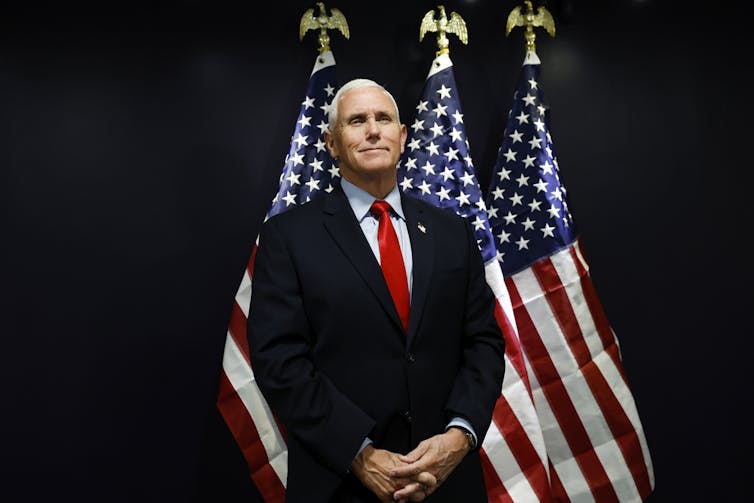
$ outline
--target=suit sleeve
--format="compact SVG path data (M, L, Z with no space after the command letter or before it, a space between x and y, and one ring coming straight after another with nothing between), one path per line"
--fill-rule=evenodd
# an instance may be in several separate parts
M311 356L312 333L305 313L297 272L285 239L273 217L263 226L255 259L252 288L252 294L247 330L252 368L260 388L275 415L286 427L289 436L293 435L313 456L326 466L339 473L346 473L362 442L374 426L374 421L340 392L327 377L318 370Z
M465 303L464 328L461 366L454 382L446 408L449 417L460 416L469 421L478 437L477 446L480 446L490 424L495 404L501 393L504 370L504 360L505 344L501 330L495 318L496 300L486 280L483 261L469 224L464 220L468 245L469 269Z

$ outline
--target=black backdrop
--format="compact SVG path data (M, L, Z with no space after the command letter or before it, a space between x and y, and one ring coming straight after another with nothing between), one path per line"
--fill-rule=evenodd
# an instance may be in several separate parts
M229 310L252 243L275 188L317 48L313 32L299 43L297 23L310 1L271 3L188 1L31 4L4 7L0 13L0 191L2 202L2 430L0 492L12 501L44 501L56 495L71 501L258 501L241 456L214 406ZM751 217L748 200L751 138L748 63L743 26L749 15L738 7L720 4L715 12L677 2L564 0L548 2L559 31L554 39L539 31L538 52L543 62L541 83L552 110L552 130L566 187L603 305L617 336L654 462L657 486L649 501L739 501L749 491L752 443L751 330L743 318L752 308L752 274L747 259ZM520 28L506 39L503 26L514 1L452 0L444 6L465 16L470 35L467 47L452 39L451 54L478 178L486 189L524 50ZM378 4L340 2L351 28L351 40L331 34L340 82L362 75L383 82L397 96L404 122L410 119L435 49L433 34L418 43L419 20L436 2L383 1Z

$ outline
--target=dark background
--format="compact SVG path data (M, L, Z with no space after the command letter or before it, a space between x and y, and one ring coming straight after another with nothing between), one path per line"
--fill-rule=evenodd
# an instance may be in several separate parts
M26 3L0 8L0 167L2 302L0 493L5 501L44 501L56 495L67 501L258 501L243 460L214 405L229 312L252 243L275 189L316 53L316 34L298 40L299 19L312 2L192 2ZM552 131L570 203L603 305L621 344L624 362L654 462L657 487L650 502L742 501L749 494L752 444L751 309L750 224L751 117L747 9L727 2L704 8L680 1L547 1L558 31L554 40L538 29L538 52L543 64L540 84L551 107ZM464 17L470 33L467 47L452 38L451 54L478 178L486 191L524 51L522 29L505 38L505 20L516 1L453 0L443 4ZM434 34L418 42L419 20L436 2L327 3L345 13L351 29L350 41L331 31L340 83L360 75L378 80L394 93L409 124L435 49Z

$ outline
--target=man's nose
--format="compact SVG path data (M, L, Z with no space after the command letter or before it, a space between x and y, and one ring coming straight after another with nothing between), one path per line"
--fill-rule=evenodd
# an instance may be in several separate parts
M378 136L380 133L380 125L378 121L374 117L366 118L366 132L367 136Z

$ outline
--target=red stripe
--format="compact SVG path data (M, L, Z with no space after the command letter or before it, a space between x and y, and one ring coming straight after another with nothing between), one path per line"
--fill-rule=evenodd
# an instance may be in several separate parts
M224 419L240 448L248 464L251 476L261 495L266 503L275 503L285 501L285 488L269 463L268 457L252 418L224 372L222 372L220 380L220 387L217 405Z
M234 300L228 327L228 331L238 347L247 363L250 365L250 354L247 337L247 319L244 313L241 309L237 301Z
M484 451L480 449L480 457L489 503L513 503L513 500L502 483L489 458Z
M550 259L535 264L532 269L546 294L547 300L563 333L568 341L572 352L612 434L622 453L627 465L633 476L640 494L646 496L652 491L638 435L612 388L591 356L569 297L558 276ZM618 348L615 344L611 346L609 347ZM615 340L611 335L610 341Z
M551 489L554 503L570 503L570 499L555 469L550 461L549 468Z
M255 259L256 251L257 253L257 248L256 243L252 248L251 254L246 269L248 273L250 278L253 278L253 271Z
M524 383L528 392L530 399L533 396L519 340L516 332L505 313L498 300L495 304L494 313L497 323L501 330L506 344L505 351L513 366Z
M497 401L493 413L493 421L504 438L510 449L521 471L526 477L540 502L551 502L547 471L539 455L526 432L505 397L501 396Z
M520 339L528 355L532 368L572 453L577 461L595 499L601 503L619 500L602 465L595 453L585 429L543 342L529 314L523 305L520 295L512 279L507 277L506 281L513 305Z
M625 382L627 383L627 379L621 359L617 342L614 336L588 271L577 255L575 246L571 246L570 251L572 259L576 266L581 282L581 288L592 318L600 338L604 347L610 356Z

